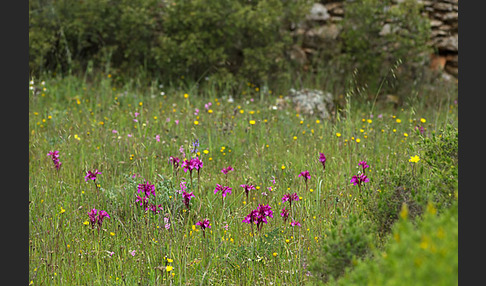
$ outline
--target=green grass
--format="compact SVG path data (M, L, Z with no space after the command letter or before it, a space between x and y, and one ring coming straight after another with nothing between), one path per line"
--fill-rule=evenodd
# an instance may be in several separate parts
M391 170L410 175L414 166L408 161L412 155L422 156L420 148L411 149L422 137L413 129L417 125L425 126L427 136L450 124L457 126L457 108L451 95L444 96L440 109L423 108L418 104L395 110L381 103L374 106L372 119L370 104L359 105L351 98L351 110L334 121L298 114L293 109L274 110L276 94L256 90L250 85L245 95L237 95L234 102L228 102L228 93L206 89L199 91L190 88L161 88L155 82L151 87L114 86L109 78L90 83L74 78L47 78L44 85L38 80L33 84L42 91L29 99L29 280L35 284L76 285L154 285L163 284L268 285L301 284L312 281L305 266L319 251L326 232L333 228L333 220L367 212L363 199L373 200ZM200 141L199 158L204 162L199 181L182 170L175 172L168 162L170 156L182 157L179 150L182 145L187 157L196 138ZM135 202L138 184L145 180L156 186L156 204L162 204L164 211L158 214L146 213ZM260 204L270 204L274 213L261 231L253 235L250 225L242 223L243 218ZM289 203L282 203L284 194L295 192L302 198L292 204L292 218L300 222L301 228L284 224L279 212ZM366 173L370 179L361 193L349 181L359 171L357 162L367 160L370 167ZM92 208L107 211L111 218L105 219L100 230L84 224ZM176 192L183 178L194 195L189 211L184 208L181 195ZM212 193L217 183L232 187L232 192L222 202L221 195ZM421 160L417 164L422 170L415 174L424 182L434 175ZM62 166L57 172L47 153L58 149ZM95 184L84 180L87 170L102 172ZM253 183L258 189L251 191L248 202L240 184ZM196 222L208 218L211 224L204 237ZM307 191L303 180L297 174L308 169L311 176ZM325 153L327 159L325 173L318 160L319 152ZM225 175L220 171L229 165L236 170ZM170 219L170 230L165 229L164 216ZM212 102L211 113L203 106ZM174 269L168 273L165 267L171 265Z

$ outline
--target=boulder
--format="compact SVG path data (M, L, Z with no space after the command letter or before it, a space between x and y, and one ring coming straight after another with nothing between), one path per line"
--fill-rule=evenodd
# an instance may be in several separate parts
M334 108L333 97L331 93L319 90L313 89L302 89L300 90L290 89L289 94L287 98L293 103L295 108L299 113L311 115L316 115L323 119L329 119L334 113Z
M307 15L307 19L313 21L327 21L330 17L330 16L326 7L322 4L318 3L314 3L311 9L309 14Z

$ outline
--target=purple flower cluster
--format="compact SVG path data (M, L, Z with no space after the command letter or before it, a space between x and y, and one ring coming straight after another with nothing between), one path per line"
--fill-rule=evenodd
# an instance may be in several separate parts
M197 157L187 160L187 159L183 161L181 165L184 169L184 173L185 172L189 171L192 175L192 172L195 168L199 173L199 171L203 166L203 162Z
M102 210L98 211L98 210L93 208L88 214L90 221L91 226L93 229L96 223L100 229L101 229L104 218L110 218L110 217L106 211Z
M207 228L211 228L211 226L208 219L204 219L203 221L200 221L195 224L198 225L199 225L203 231Z
M163 209L161 204L157 205L152 203L149 203L150 197L151 195L155 197L155 186L149 183L150 182L146 182L138 185L137 193L142 193L142 197L138 195L137 194L135 202L142 206L145 211L151 211L156 214L160 213Z
M299 200L299 196L295 193L293 194L287 194L282 197L282 202L290 201L289 202L291 203L293 201L297 201Z
M284 223L286 222L289 216L289 210L285 209L285 206L282 210L281 215L284 221Z
M230 194L232 189L231 187L226 186L222 186L218 184L216 184L216 189L215 187L214 193L215 195L218 191L222 191L221 192L223 198L227 196L227 194Z
M178 157L170 156L169 159L169 165L171 162L175 170L176 169L179 167L180 163L180 159Z
M184 190L182 194L184 202L185 205L187 209L189 209L189 205L191 198L196 197L193 194L193 192L188 193Z
M59 160L59 151L55 150L57 151L51 151L46 155L49 156L50 156L53 162L56 169L59 170L61 166L62 163Z
M138 185L138 189L137 192L139 193L143 192L146 197L148 197L151 195L155 196L155 186L150 184L149 182L145 182L147 183L142 183Z
M325 170L326 156L322 153L318 153L320 154L319 157L319 163L320 161L323 166L324 171Z
M291 225L292 226L299 226L300 228L301 224L297 221L292 220Z
M226 175L227 174L231 171L234 171L234 169L230 166L227 167L222 169L221 172Z
M366 161L360 161L358 165L362 167L362 169L363 173L358 173L358 175L355 175L351 178L350 183L352 183L354 185L358 185L358 186L360 190L363 183L366 183L370 181L370 180L365 174L365 170L370 167L369 166Z
M155 204L150 204L146 210L149 210L156 214L157 214L162 211L163 211L162 205L160 204L156 206Z
M422 136L425 132L425 128L422 126L415 126L414 131L415 129L417 132L417 129Z
M308 170L306 170L302 172L297 176L299 177L303 177L307 183L307 180L311 178L311 176Z
M292 201L297 201L299 200L299 196L296 193L292 194L289 193L289 194L284 195L282 198L282 202L290 201L289 202L290 206L290 210L292 206Z
M250 190L254 190L256 189L255 186L251 185L252 184L246 185L248 184L242 184L244 185L240 185L240 187L243 187L245 191L247 199L248 201L249 192Z
M358 165L361 166L362 166L363 173L365 173L365 169L369 168L369 166L366 161L360 161Z
M369 179L365 174L361 173L363 174L355 175L353 176L350 181L353 185L358 185L360 188L363 183L369 182Z
M200 221L196 223L197 226L198 224L201 228L203 232L203 237L205 237L205 229L207 228L211 228L211 226L208 219L204 219L203 221Z
M267 205L259 204L260 205L256 208L258 209L253 210L246 216L242 222L245 223L252 224L256 224L257 226L257 230L260 231L263 225L263 223L267 224L267 217L273 218L273 212L268 204Z
M96 181L98 173L99 174L103 174L96 169L94 172L92 172L89 170L88 170L86 175L85 178L85 182L88 182L86 181L91 180Z

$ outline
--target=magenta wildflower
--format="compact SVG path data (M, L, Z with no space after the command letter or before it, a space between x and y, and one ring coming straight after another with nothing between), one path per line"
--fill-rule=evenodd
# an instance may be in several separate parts
M140 206L141 206L145 209L149 208L148 207L148 204L149 198L145 196L144 197L136 196L136 198L135 203L140 202Z
M207 228L211 228L211 226L208 219L204 219L203 221L200 221L196 223L197 226L198 224L201 228L203 232L203 237L205 237L205 229Z
M184 173L185 172L189 171L191 175L192 173L192 172L195 167L195 161L192 159L187 160L187 159L182 162L181 167L185 168L184 169Z
M282 210L281 215L284 220L284 224L286 222L289 216L289 211L284 207Z
M425 128L422 126L415 126L415 130L418 130L421 135L423 135L425 132Z
M91 180L96 181L98 173L99 174L103 174L100 172L98 172L97 168L94 172L88 171L85 177L85 182L88 182L86 181Z
M97 209L92 209L88 214L90 221L91 226L93 229L96 222L96 219Z
M255 223L258 216L258 212L255 208L255 210L253 210L244 218L242 222L245 223L251 224Z
M176 170L179 167L180 161L178 157L170 156L169 159L169 165L171 162L173 166Z
M193 161L192 164L194 166L194 170L195 168L199 173L199 171L203 166L203 162L197 157L193 158L190 160Z
M248 202L249 191L251 190L255 190L256 189L255 186L251 185L252 184L246 185L248 184L242 184L244 185L240 185L240 187L244 188L244 189L246 196Z
M177 190L175 191L182 195L184 191L185 192L187 189L186 183L185 181L181 181L180 186L181 189L179 190Z
M208 219L204 219L203 221L200 221L195 224L200 226L202 230L205 230L207 228L211 228L211 226Z
M282 201L284 202L288 201L290 202L294 201L298 201L299 199L298 195L295 193L293 194L287 194L283 196Z
M306 170L302 172L297 176L300 177L304 177L304 178L307 183L307 180L311 178L311 176L308 170Z
M157 142L160 142L160 135L156 135L155 138Z
M193 194L193 192L189 193L188 193L185 191L184 190L182 194L184 201L184 203L187 209L189 209L189 205L191 198L196 197Z
M295 193L293 194L287 194L283 196L282 201L284 202L289 201L290 205L290 209L291 209L292 203L292 201L297 201L299 200L299 196Z
M350 183L352 183L354 185L358 185L359 189L361 189L361 185L364 183L369 182L369 178L364 174L360 174L358 175L356 177L356 175L351 178Z
M148 196L153 195L155 196L155 186L150 184L151 183L147 182L138 185L138 189L137 191L138 193L142 192L144 193L146 197L150 197Z
M101 228L104 218L111 218L106 211L102 210L101 211L100 209L99 214L97 218L97 222L100 228Z
M221 191L222 199L222 201L227 195L231 193L232 188L227 186L222 186L218 184L216 184L216 189L215 187L214 194L215 194L219 191Z
M297 221L294 221L294 219L291 223L291 226L299 226L300 228L301 224Z
M229 173L230 171L234 171L234 169L230 166L227 167L222 169L221 172L225 174L225 175Z
M57 151L52 151L48 152L47 156L50 156L53 162L56 169L59 170L62 164L59 160L59 151L55 150Z
M325 170L325 166L326 160L327 160L325 155L322 153L318 153L320 154L319 157L319 163L320 161L322 165L324 170Z
M273 212L268 204L267 205L259 204L260 205L256 208L258 209L253 210L246 216L242 222L252 224L250 225L256 224L257 226L257 230L260 231L263 226L263 223L267 224L267 217L273 218Z
M364 173L365 173L365 169L369 168L369 166L366 161L360 161L358 165L361 166L362 166L363 172Z
M104 218L110 218L110 217L106 211L102 210L98 211L98 210L93 208L92 210L88 212L90 223L93 229L96 223L100 229L101 229Z
M159 212L163 211L162 206L161 204L157 205L153 204L149 204L151 205L149 206L144 210L149 210L153 212L154 214L158 214Z
M129 251L129 253L133 256L135 256L136 252L136 250L132 250L134 251Z

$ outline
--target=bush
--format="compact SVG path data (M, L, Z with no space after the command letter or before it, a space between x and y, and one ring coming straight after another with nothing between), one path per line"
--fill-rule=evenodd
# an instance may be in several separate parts
M363 0L359 1L348 1L344 2L345 15L342 26L343 30L342 35L344 47L343 59L348 65L350 71L357 69L356 78L357 86L369 86L373 93L378 90L381 83L385 79L389 81L389 85L383 87L383 92L396 92L401 89L396 83L397 78L402 82L417 80L417 73L420 69L425 67L424 62L428 56L430 48L427 43L430 36L430 28L428 18L421 15L420 6L415 0L406 0L394 5L392 0Z
M317 283L325 283L331 279L336 279L345 273L346 268L352 268L358 259L365 257L369 253L370 245L373 240L372 232L372 225L361 216L356 215L352 215L347 218L342 218L338 221L335 221L332 229L325 232L325 236L322 240L322 246L315 257L311 258L310 270Z
M433 201L437 206L439 210L449 207L456 199L456 193L458 189L458 128L449 124L437 132L432 133L430 137L424 137L418 142L417 147L423 151L423 160L431 172L431 180L427 191L430 195L429 199Z
M402 217L393 228L393 233L384 249L374 249L373 258L359 261L352 271L348 271L344 276L335 283L330 283L337 285L457 285L458 281L458 208L455 202L451 207L441 214L437 216L437 209L431 204L427 205L427 210L417 226L407 218L406 209L401 213Z
M292 38L286 25L301 18L308 9L307 0L287 1L268 0L248 1L206 0L163 2L153 0L119 1L86 1L29 1L29 66L31 75L47 70L65 72L97 68L106 71L113 69L121 74L140 76L140 71L145 71L162 77L166 82L180 80L182 75L188 80L197 81L206 76L215 75L223 80L228 80L227 74L255 83L286 76L289 62L286 58L286 49L291 46Z
M411 153L416 154L421 154L419 164L411 166L411 171L407 168L403 169L388 170L386 174L379 183L382 192L375 194L375 199L370 201L366 208L368 216L376 225L382 238L388 234L398 217L402 204L407 204L409 211L409 216L412 220L416 217L421 215L427 203L431 200L440 212L448 208L457 200L458 180L458 129L448 124L446 127L428 137L421 136L421 140L410 145Z

